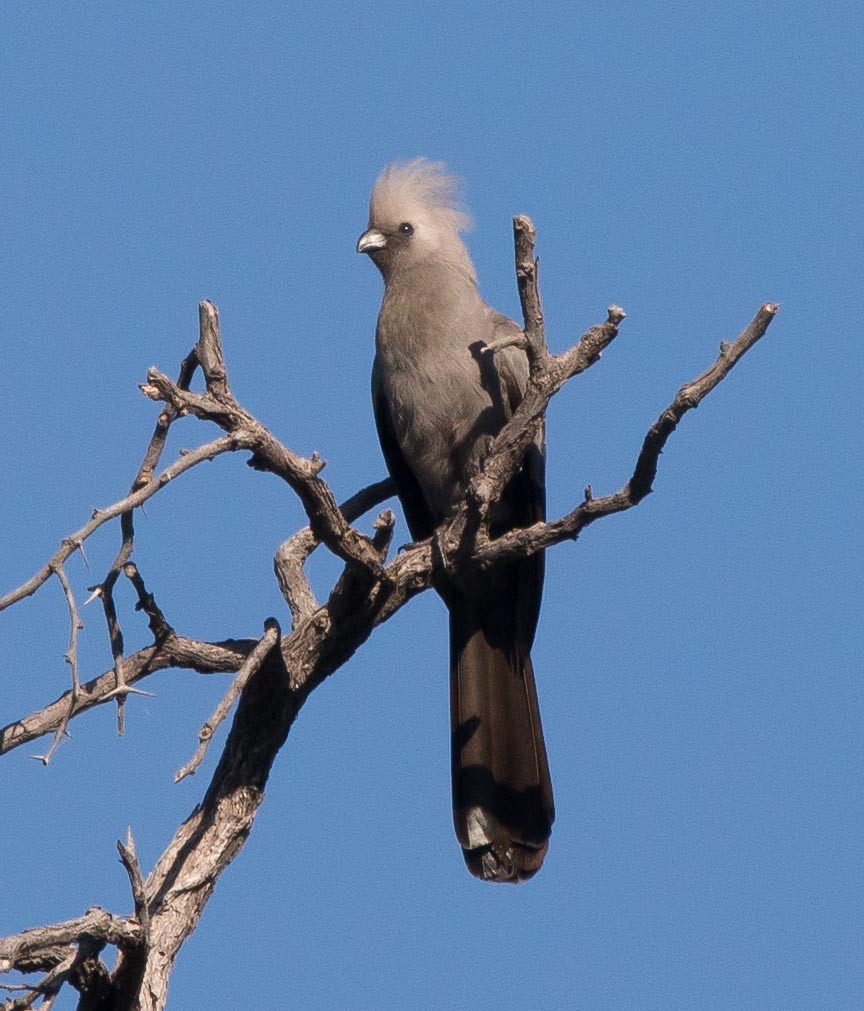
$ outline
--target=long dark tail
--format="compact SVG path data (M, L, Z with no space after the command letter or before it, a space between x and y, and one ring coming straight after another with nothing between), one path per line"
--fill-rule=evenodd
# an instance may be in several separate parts
M529 653L534 621L520 619L519 598L523 595L518 568L498 574L494 589L476 600L454 592L447 599L450 615L451 677L452 780L454 823L469 871L484 880L517 882L531 877L543 864L554 815L552 788L539 713L533 668Z

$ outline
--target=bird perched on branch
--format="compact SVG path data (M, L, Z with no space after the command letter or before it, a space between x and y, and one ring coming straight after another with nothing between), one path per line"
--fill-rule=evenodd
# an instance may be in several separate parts
M478 292L475 270L460 235L471 222L458 203L456 181L441 164L417 159L385 167L372 190L368 228L358 240L357 250L370 256L384 277L385 288L376 331L376 353L372 378L373 404L381 446L414 540L425 539L460 506L473 468L523 398L528 376L526 353L514 346L483 352L492 342L520 333L521 327L486 304ZM456 832L470 872L488 881L521 881L533 875L542 865L554 816L552 792L530 653L539 611L543 574L543 556L536 555L473 577L467 584L438 586L449 612L453 807ZM491 513L491 535L532 524L545 518L544 453L542 431Z

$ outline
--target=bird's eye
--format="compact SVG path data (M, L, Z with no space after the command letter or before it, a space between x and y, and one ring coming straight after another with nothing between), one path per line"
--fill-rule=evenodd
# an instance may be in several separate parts
M403 222L399 227L399 232L404 235L408 236L414 233L414 228L412 224L408 222Z

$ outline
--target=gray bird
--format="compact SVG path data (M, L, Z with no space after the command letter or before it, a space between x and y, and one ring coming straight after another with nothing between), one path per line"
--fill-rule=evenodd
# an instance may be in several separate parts
M425 539L460 506L473 466L522 400L529 373L524 351L512 347L484 354L485 345L522 329L486 304L478 292L475 270L460 235L471 222L458 205L456 181L441 164L419 159L387 166L376 181L370 200L369 226L358 241L357 252L368 253L384 277L385 289L376 329L376 354L372 376L373 407L381 446L414 540ZM552 792L530 652L539 611L543 576L543 556L535 556L472 578L469 586L442 585L437 588L449 611L453 807L455 828L469 871L486 880L516 882L532 876L542 866L554 817ZM542 432L492 512L492 535L545 519L544 456Z

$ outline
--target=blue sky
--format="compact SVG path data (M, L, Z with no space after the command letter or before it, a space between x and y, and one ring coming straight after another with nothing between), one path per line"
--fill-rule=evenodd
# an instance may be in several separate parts
M450 825L445 611L431 594L412 602L312 697L279 757L249 844L223 877L173 976L171 1007L352 1008L855 1008L864 992L861 432L862 14L850 3L611 4L357 4L201 3L38 5L7 0L0 9L0 202L0 382L4 451L0 464L0 589L21 583L93 509L121 497L133 477L157 412L136 390L151 363L172 374L195 340L198 300L218 303L234 393L296 452L320 451L340 498L383 475L367 390L381 280L355 248L373 179L389 159L425 154L460 173L477 226L468 239L487 301L516 316L510 217L523 211L535 218L550 345L560 351L617 301L630 315L602 362L555 398L549 413L550 512L566 511L589 482L599 495L624 482L646 429L681 384L699 373L768 299L784 305L764 340L670 440L651 498L552 552L535 657L558 814L546 867L519 889L484 886L466 874ZM2 760L4 879L0 934L77 915L95 903L121 913L132 905L113 845L131 823L147 871L202 792L215 762L177 787L171 783L226 682L169 671L150 680L157 697L130 702L123 739L108 709L81 718L47 770L20 749ZM201 467L153 501L139 520L135 560L177 630L200 637L257 636L267 615L287 619L269 564L274 548L304 520L290 492L235 457ZM57 584L0 616L1 725L65 690L66 610ZM114 555L118 532L103 531L68 571L82 597ZM84 677L111 665L100 614L87 609L81 650ZM172 436L171 451L201 443L213 432L189 419ZM122 594L128 649L147 642L146 627ZM321 593L337 567L317 557L311 568Z

